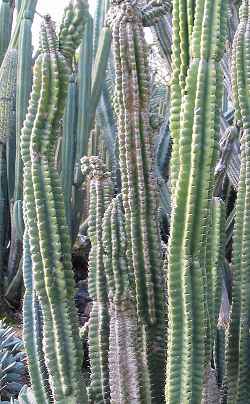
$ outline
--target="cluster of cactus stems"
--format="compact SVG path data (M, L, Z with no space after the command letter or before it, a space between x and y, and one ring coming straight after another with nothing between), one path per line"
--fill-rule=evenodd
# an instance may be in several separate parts
M199 1L195 3L176 0L173 4L173 69L170 125L174 143L172 157L171 176L173 195L172 200L173 206L168 253L166 264L168 291L169 326L167 356L166 395L166 403L201 402L205 371L210 362L217 311L216 296L214 290L216 281L211 267L206 265L209 255L207 247L212 207L211 202L214 184L214 170L217 157L220 108L222 95L222 76L220 62L224 50L227 18L227 3L220 1ZM207 286L214 283L212 290Z

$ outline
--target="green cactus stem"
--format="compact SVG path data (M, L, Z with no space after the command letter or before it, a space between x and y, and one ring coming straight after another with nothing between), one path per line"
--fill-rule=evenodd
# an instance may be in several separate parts
M195 9L187 10L187 6L194 2L175 1L173 5L173 33L174 80L171 100L172 106L172 120L171 129L177 132L173 135L178 144L174 157L174 184L173 207L168 256L166 260L166 268L168 276L169 320L168 351L167 356L166 403L200 403L202 398L202 389L206 370L211 358L211 325L208 313L209 290L207 285L206 258L207 229L210 222L214 171L218 147L219 113L222 95L222 79L220 63L224 48L227 13L227 4L220 0L216 1L196 1ZM192 25L193 15L195 16L193 27ZM209 336L205 340L204 335Z
M142 12L128 1L112 1L106 23L111 27L112 33L115 64L115 110L118 122L119 157L122 185L122 197L125 214L125 223L128 242L127 250L128 264L132 269L136 290L135 294L138 318L145 326L148 365L149 364L152 394L153 399L158 403L163 402L164 368L164 313L163 298L163 281L158 220L158 200L154 175L154 146L149 121L149 69L147 55L147 45L144 37Z
M106 211L103 221L103 242L105 262L104 260L106 274L108 282L109 296L110 327L109 348L109 365L110 379L111 401L114 404L151 402L151 392L150 379L146 353L143 341L143 328L138 318L136 310L135 287L133 280L132 268L128 266L127 253L127 243L125 225L125 219L122 204L121 195L118 195L112 202Z
M36 334L39 330L39 326L37 322L35 310L35 301L36 299L33 284L32 265L27 228L24 235L24 245L23 268L23 272L25 291L23 306L23 316L24 320L23 329L23 336L25 348L29 359L28 361L29 371L33 388L34 395L37 401L37 402L48 403L49 399L48 394L45 389L46 384L43 375L42 363L40 361L39 353Z
M249 150L250 138L250 115L249 100L250 90L249 71L250 49L249 45L250 33L249 29L250 17L250 5L249 1L243 0L240 10L240 23L235 34L233 43L232 60L232 82L235 111L235 121L241 130L240 142L241 146L241 163L239 185L236 207L236 211L235 224L233 238L233 251L232 268L233 272L232 303L230 323L227 339L226 360L225 388L227 391L227 403L233 404L238 403L249 402L250 398L249 385L250 368L249 359L250 335L249 330L250 316L249 307L250 303L249 288L250 277L249 264L249 238L250 186L249 182L250 162Z
M104 267L104 257L102 239L102 222L104 214L112 198L112 183L110 178L110 174L106 172L105 167L98 157L92 157L84 157L81 161L83 175L88 175L90 180L89 189L90 187L89 220L88 234L91 241L91 250L89 260L89 269L88 288L90 296L93 300L93 307L91 312L88 326L89 330L88 338L89 340L89 350L91 374L91 380L89 388L89 399L95 403L110 403L109 376L108 362L109 340L109 315L108 306L107 285Z
M40 303L43 317L47 319L43 322L45 362L48 370L50 383L55 402L60 404L73 403L78 401L87 402L86 390L81 373L81 360L82 356L79 337L76 310L74 306L74 282L71 264L71 244L65 214L62 189L60 179L55 167L54 152L58 139L60 121L63 116L68 87L69 72L69 62L61 53L59 49L60 42L57 38L54 29L54 25L50 18L46 17L41 29L40 54L36 61L34 73L34 81L28 111L22 132L21 141L21 150L24 167L24 197L26 213L26 217L34 278L34 287Z

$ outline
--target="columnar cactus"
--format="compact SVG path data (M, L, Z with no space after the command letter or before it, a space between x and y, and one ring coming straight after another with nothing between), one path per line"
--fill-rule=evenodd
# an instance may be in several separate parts
M250 66L250 53L249 42L250 34L249 30L250 18L250 2L247 0L243 0L240 10L240 22L234 38L232 57L232 81L235 112L235 121L241 130L241 164L238 194L236 205L236 211L235 226L233 240L233 258L232 262L233 276L232 299L231 317L227 341L226 360L226 375L225 385L227 392L227 403L247 403L250 399L249 383L250 371L249 357L250 335L249 331L250 315L249 307L250 303L249 288L250 277L249 264L249 239L250 185L249 181L250 163L249 147L250 143L250 110L249 106L250 86L249 76Z
M112 199L112 184L109 173L106 172L105 167L98 157L84 157L81 161L83 174L89 176L90 180L90 186L89 223L88 232L91 242L91 250L89 260L89 276L88 287L90 296L93 301L93 305L88 325L89 331L88 335L91 376L91 381L89 389L89 398L92 403L110 403L109 378L108 361L109 339L109 322L108 299L107 285L104 267L104 255L102 239L102 222L104 214Z
M156 190L156 184L153 172L154 168L153 155L153 141L149 123L149 71L147 55L147 46L144 36L143 25L144 21L149 25L149 20L154 21L155 15L149 6L144 13L127 0L111 0L111 6L107 21L112 30L114 59L115 59L115 107L118 123L119 157L122 185L122 197L125 214L125 225L127 237L127 250L128 264L132 269L134 280L137 311L139 320L145 327L147 351L151 382L152 396L156 402L162 402L163 398L164 358L164 329L163 296L159 231L157 217L158 200ZM157 19L159 14L155 8ZM160 8L159 13L163 12Z
M111 403L115 404L130 403L138 404L143 402L150 403L152 399L150 381L147 358L143 342L144 332L143 327L137 316L136 307L135 290L134 286L132 268L128 266L127 251L127 242L125 226L125 219L122 204L121 195L118 195L112 202L106 211L103 221L103 236L104 260L109 292L110 331L109 344L109 360Z
M65 214L62 190L60 180L55 165L54 152L57 141L59 125L63 115L68 86L69 70L72 54L65 51L68 40L67 33L57 39L54 29L54 25L49 17L45 17L41 30L40 53L36 61L34 72L34 81L28 111L22 132L21 141L21 150L24 167L24 198L26 214L26 220L32 263L35 291L39 299L43 316L46 320L43 324L45 361L48 369L50 383L55 402L64 403L87 402L86 389L81 377L81 349L79 337L76 311L74 305L74 282L71 267L71 246ZM69 24L70 33L74 35L78 26ZM76 46L83 32L79 29L78 35L75 39ZM86 9L85 4L78 2L82 8ZM63 50L68 59L66 59L59 49ZM76 17L73 12L73 22Z
M168 257L166 261L166 268L168 276L169 318L169 334L167 359L166 402L170 404L187 402L200 403L202 398L202 388L206 369L211 357L211 339L210 320L208 316L208 294L212 292L207 287L206 253L207 231L210 222L214 169L218 150L217 141L219 125L219 115L222 93L222 79L220 63L224 48L227 13L227 4L222 0L194 2L174 0L173 5L173 53L174 61L173 70L172 115L171 129L176 143L173 159L173 204Z
M14 6L14 2L11 0L1 0L0 9L0 66L4 58L5 54L5 53L8 47L11 36L12 22Z
M8 196L8 172L7 165L6 144L10 135L12 119L12 116L15 104L16 79L17 63L17 51L14 49L9 51L3 63L0 73L0 287L1 291L0 294L3 295L3 289L4 269L7 259L6 249L9 242L9 219L7 214L9 205Z

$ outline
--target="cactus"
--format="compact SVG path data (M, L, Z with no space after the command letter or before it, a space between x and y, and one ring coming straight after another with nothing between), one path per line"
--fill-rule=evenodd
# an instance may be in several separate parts
M146 351L143 343L144 331L142 325L138 319L136 308L135 290L134 286L132 269L128 264L128 260L126 255L127 245L125 225L125 219L122 204L121 195L118 195L109 206L105 213L103 221L103 242L105 262L104 260L106 274L108 282L109 296L110 327L109 346L109 360L111 403L134 403L151 402L151 396L150 379Z
M1 66L3 60L10 41L11 36L12 20L13 16L14 2L11 0L1 0L0 9L0 60L0 64Z
M248 383L250 372L250 367L248 358L250 338L249 329L249 280L249 229L248 219L249 213L249 183L248 179L249 167L249 138L250 112L248 103L249 91L249 36L250 6L249 1L243 0L240 10L240 23L234 37L232 56L232 82L235 111L235 123L240 126L241 132L240 142L241 144L241 164L238 195L236 205L236 210L235 227L233 237L233 257L232 261L233 271L232 303L230 323L227 340L226 359L225 389L227 392L227 403L248 402L250 399L249 387Z
M36 295L33 284L32 265L28 234L28 229L26 228L24 236L24 245L23 268L23 272L25 291L23 306L23 319L24 317L23 332L24 343L28 358L29 374L31 379L34 395L37 401L45 403L48 402L48 393L45 388L46 386L45 377L46 373L44 370L43 357L42 360L38 347L38 342L39 324L36 311Z
M75 75L72 74L70 78L69 83L68 95L65 109L63 127L62 154L61 158L62 162L61 179L64 192L64 198L67 221L69 228L72 234L72 222L71 199L73 182L74 172L74 157L76 137L76 131L75 124L77 89Z
M0 88L0 163L0 269L0 286L1 291L0 295L3 296L3 285L4 275L3 271L6 265L7 259L6 249L9 242L9 237L8 230L9 226L8 209L9 204L8 199L7 166L6 145L10 132L12 120L12 114L15 102L16 79L17 59L17 53L14 49L8 52L8 54L3 63L0 74L0 79L1 83Z
M157 204L156 183L153 173L153 143L150 132L149 119L149 70L147 56L147 49L143 29L144 19L148 25L151 12L142 14L141 10L134 6L128 1L112 1L107 21L112 30L114 59L115 59L115 110L118 121L119 158L121 172L122 188L122 197L125 214L125 225L128 242L127 247L128 264L132 269L135 285L135 293L138 318L145 325L145 335L147 350L147 358L149 367L152 396L156 402L163 402L164 354L163 276L161 270L160 243L157 215Z
M102 238L102 222L104 214L112 198L112 185L109 174L105 171L105 167L98 157L86 157L81 160L83 175L90 175L90 193L89 216L89 224L88 233L91 243L91 250L89 260L89 270L88 287L90 296L93 301L93 305L88 325L89 331L88 337L89 339L89 348L91 375L91 381L89 389L89 399L95 403L101 402L105 403L109 403L110 398L109 383L108 358L109 342L109 324L108 301L106 282L106 278L104 268L104 258Z
M22 206L23 192L22 188L23 182L23 167L20 152L20 141L21 131L27 110L29 97L32 84L32 26L37 0L33 0L28 2L20 24L20 29L18 39L18 55L17 78L16 107L16 126L15 149L16 153L15 164L11 168L11 170L15 170L14 175L14 194L9 195L11 216L11 243L8 264L8 281L11 282L18 270L22 253L22 240L23 234L18 234L18 224L16 221L16 211L19 210L19 216L22 216ZM13 300L9 295L9 299L13 304Z
M34 278L34 287L41 306L43 318L47 318L43 324L45 361L49 374L49 380L55 402L66 403L73 403L80 399L86 402L86 389L81 377L81 356L76 314L73 300L74 292L73 274L71 270L71 247L65 215L62 190L59 177L54 163L54 151L57 141L59 124L63 115L68 86L69 66L72 57L71 53L65 52L67 41L61 38L57 39L54 29L54 25L49 17L45 17L41 31L40 54L36 61L34 72L34 81L28 110L22 131L21 142L21 150L24 167L24 195L26 218ZM83 33L74 26L80 38ZM78 25L83 28L83 18ZM68 34L64 32L64 38L68 38ZM65 53L67 61L60 50ZM85 3L80 3L83 8Z
M211 291L207 289L206 256L207 230L211 214L211 200L214 183L213 178L218 146L217 142L219 123L219 113L222 97L220 60L223 54L226 30L227 5L220 1L198 1L192 9L193 2L188 2L189 7L185 8L186 2L176 0L173 4L173 83L171 101L172 105L171 116L171 128L174 139L174 148L172 164L173 208L167 261L166 265L168 277L169 317L169 333L167 360L166 403L181 403L185 402L200 403L202 396L202 388L207 367L211 358L210 321L208 314L208 302Z

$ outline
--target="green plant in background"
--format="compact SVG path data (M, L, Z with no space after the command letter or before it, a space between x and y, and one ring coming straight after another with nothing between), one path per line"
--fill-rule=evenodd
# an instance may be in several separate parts
M224 50L227 16L227 5L220 1L198 1L184 8L185 3L177 0L173 2L173 71L171 105L171 130L174 142L171 170L171 185L173 192L173 209L167 259L165 266L168 278L169 316L166 387L166 403L182 403L187 402L200 403L202 399L202 390L205 380L205 372L211 360L216 312L210 313L209 303L212 298L208 295L214 292L209 289L208 283L212 275L206 265L208 255L206 247L208 238L212 206L211 201L214 184L214 170L217 157L220 106L222 97L222 78L220 62Z

